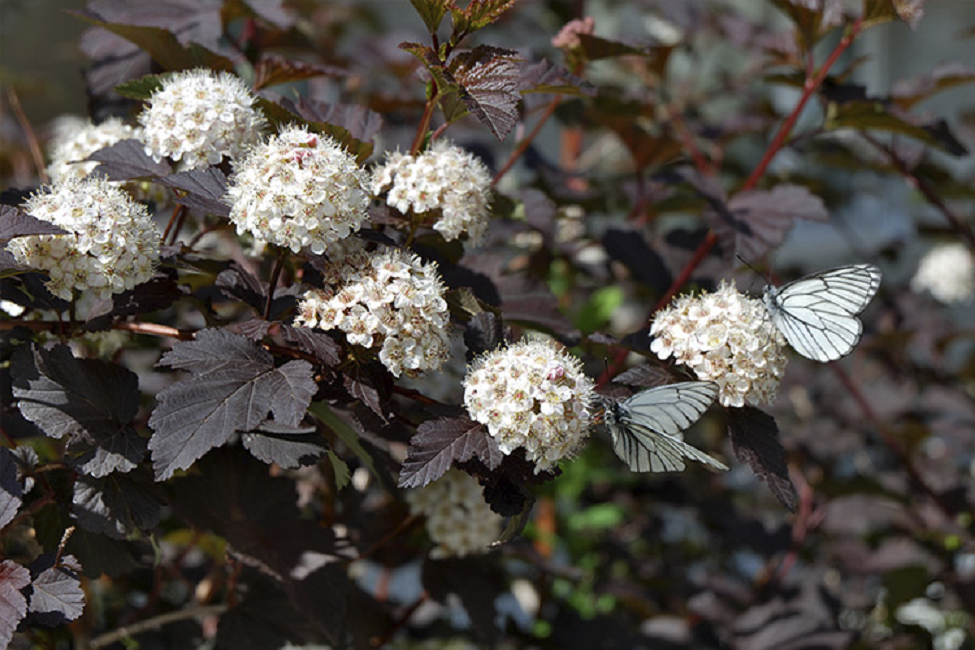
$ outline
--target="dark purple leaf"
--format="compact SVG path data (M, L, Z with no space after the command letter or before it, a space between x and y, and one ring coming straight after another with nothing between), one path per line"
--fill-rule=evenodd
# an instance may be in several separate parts
M321 437L314 432L313 427L310 433L307 428L298 428L290 432L273 423L268 423L259 430L241 435L241 440L245 448L258 459L269 464L273 463L285 469L292 469L313 464L329 451Z
M17 465L12 452L5 447L0 449L0 530L7 526L14 518L22 502L23 490L17 476Z
M753 190L739 193L728 201L726 207L714 209L709 214L713 229L726 259L734 259L737 255L746 260L757 260L782 243L797 219L826 222L828 215L823 201L801 186L782 184L770 190Z
M32 615L38 615L43 624L53 626L77 619L84 612L84 593L80 584L79 574L81 567L72 555L62 556L60 566L52 566L40 572L32 583L32 592L29 609Z
M116 474L105 478L82 476L75 482L72 502L72 511L81 526L90 532L104 534L117 539L123 539L135 532L149 530L159 522L162 507L166 499L157 484L153 483L151 477L141 472L133 472L127 475Z
M739 461L748 464L759 479L767 484L771 491L782 504L792 512L795 512L798 500L796 491L789 477L785 451L778 439L778 428L773 418L755 407L747 406L739 408L729 408L729 433L733 448Z
M368 108L357 106L331 105L315 101L301 101L297 104L289 98L284 97L272 92L265 91L258 99L257 104L271 124L279 128L292 124L304 125L312 132L328 135L334 139L361 164L372 154L373 144L364 140L372 137L381 125L381 117ZM353 135L353 131L363 135L362 139ZM334 123L324 119L326 116L337 121Z
M661 294L668 289L672 281L671 273L661 258L647 243L641 232L632 230L624 230L610 227L604 234L602 240L603 245L609 257L620 262L629 269L634 278L641 283L654 289Z
M484 642L490 644L497 640L500 631L495 624L496 611L495 606L495 599L505 592L505 582L497 567L483 558L475 556L467 558L452 558L437 560L426 559L423 564L422 581L424 587L433 599L442 603L447 603L449 595L453 594L459 597L479 638Z
M30 572L24 567L10 560L0 560L0 647L7 648L19 623L27 613L27 600L20 591L30 583Z
M115 89L122 84L150 73L153 63L147 54L132 43L121 37L101 28L91 28L84 32L79 41L79 49L92 63L83 71L88 97L88 109L92 119L100 121L113 116L135 112L138 103L119 94Z
M522 500L522 506L519 512L509 515L506 523L497 540L491 546L499 546L510 542L519 537L530 519L534 503L534 498L529 492ZM495 506L497 501L489 501L494 512L500 512ZM485 490L485 497L487 501L487 490Z
M114 472L128 472L135 468L144 459L147 448L147 442L132 426L127 426L94 436L83 434L73 435L69 440L65 450L66 461L80 472L99 478L107 476Z
M743 650L763 650L769 648L780 650L841 650L849 647L855 636L855 632L842 629L837 619L839 608L835 599L828 594L823 586L807 580L799 588L782 589L765 602L755 604L737 616L733 624L734 647Z
M472 361L475 356L494 350L504 343L504 328L501 318L490 312L481 312L472 317L468 323L464 332L464 341L468 351L468 361Z
M555 237L556 225L555 220L558 212L558 208L554 201L545 193L537 189L531 188L525 188L515 193L515 197L523 203L527 223L543 235L547 244L552 246Z
M43 221L32 216L19 207L8 205L0 205L0 246L5 247L10 240L17 237L26 236L51 234L49 235L68 234L65 230L51 223Z
M454 462L462 462L475 457L490 469L498 468L503 456L495 441L487 432L485 426L465 418L426 421L417 428L417 433L411 438L407 457L403 465L399 479L399 486L406 488L421 487L443 476Z
M517 90L523 93L555 93L567 95L577 95L596 96L596 89L592 84L584 79L573 74L566 68L547 59L543 59L537 62L521 62L520 67L521 76L518 81Z
M295 24L296 19L292 12L284 6L284 0L244 0L244 3L261 18L277 28L283 30L291 28Z
M309 328L299 327L283 324L281 327L286 340L296 345L298 349L314 356L326 367L333 367L338 365L343 357L343 346L328 335Z
M121 141L97 151L89 156L86 160L100 162L95 171L104 175L110 180L119 181L166 176L172 173L172 167L164 160L157 162L151 157L145 153L145 147L138 139L129 139Z
M220 169L213 167L204 168L175 174L157 179L157 183L182 191L175 196L175 202L188 207L199 210L204 213L222 217L230 217L230 205L225 202L224 198L227 191L227 178Z
M91 533L79 525L71 536L65 548L69 552L78 557L82 564L82 571L87 578L96 579L103 575L111 577L119 577L144 568L146 558L152 551L148 544L114 539L102 534ZM74 524L73 520L68 522Z
M641 56L652 54L653 50L649 45L633 45L585 33L579 33L580 47L589 61L630 55Z
M122 293L113 295L111 299L97 302L89 311L86 329L93 331L108 328L112 320L169 308L177 300L185 295L175 279L175 270L161 270L150 280Z
M288 591L293 603L312 621L319 627L333 646L339 644L342 637L342 632L347 629L349 612L347 603L351 585L344 562L331 561L302 579L290 584ZM361 614L355 612L355 619Z
M178 71L203 67L221 71L234 71L234 64L229 58L220 55L196 42L185 45L169 30L157 27L123 23L105 19L95 11L82 10L68 12L80 18L120 36L140 47L165 71ZM189 10L184 8L182 17L186 17ZM168 7L170 3L160 2L159 5L164 5ZM138 17L132 17L131 20L138 20ZM141 3L133 2L133 6ZM144 21L147 24L154 21ZM122 4L117 0L110 0Z
M101 20L124 25L158 27L169 31L179 36L181 42L185 44L195 42L211 49L220 48L220 40L223 34L223 25L221 15L223 4L220 0L156 0L149 5L141 0L96 0L88 4L89 11Z
M215 284L225 295L238 299L251 306L256 313L262 316L266 307L268 286L235 261L231 261L229 268L222 271L218 274ZM298 287L293 286L285 288L276 287L268 318L272 321L277 319L285 312L292 309L295 305L295 297Z
M235 323L226 328L233 333L239 334L253 341L258 342L262 340L267 334L271 326L271 322L258 318L254 318L246 321Z
M289 576L307 551L329 554L333 552L334 539L330 530L302 516L297 506L294 481L289 478L268 476L269 468L240 448L225 448L210 454L198 464L200 472L173 480L169 492L170 500L176 511L192 525L224 537L236 553L261 563L279 577Z
M451 61L450 74L461 89L460 98L474 117L488 128L499 140L503 140L514 127L518 117L517 105L521 97L517 87L520 73L515 57L517 53L511 50L482 45L470 51L461 52Z
M661 367L649 364L644 364L639 366L632 368L614 377L614 382L636 387L651 388L673 383L675 379L671 373Z
M552 332L570 342L578 340L580 333L560 311L557 298L543 281L519 274L517 275L505 275L496 279L496 284L501 295L501 309L507 321L527 323Z
M943 90L975 81L975 69L960 62L944 62L935 66L930 73L911 79L904 79L897 82L891 92L892 100L903 109L910 109L916 104Z
M22 345L15 350L12 362L13 391L21 413L50 437L60 438L66 435L84 435L93 440L101 440L125 429L135 416L139 405L138 377L123 367L96 360L74 358L68 346L58 345L48 351L33 345Z
M172 385L158 394L158 405L148 422L154 433L149 442L158 480L169 478L177 469L185 469L210 450L226 443L235 432L255 430L273 411L275 422L297 427L318 387L313 380L311 363L295 359L275 369L273 357L265 350L247 338L217 329L208 329L198 333L195 341L178 343L161 358L160 365L192 372L193 377Z
M241 583L243 594L236 597L236 605L220 616L215 643L216 650L262 650L270 648L294 647L295 643L304 646L309 639L309 621L298 612L279 582L272 581L267 575L259 575L255 570L244 571Z
M343 375L343 379L345 387L351 397L360 401L385 422L390 415L383 406L382 399L379 390L369 383L368 378L356 377L348 375Z
M252 88L257 91L266 87L286 83L312 78L325 76L330 77L347 77L351 75L347 69L336 66L315 63L292 59L288 59L278 53L263 53L255 68L255 79Z

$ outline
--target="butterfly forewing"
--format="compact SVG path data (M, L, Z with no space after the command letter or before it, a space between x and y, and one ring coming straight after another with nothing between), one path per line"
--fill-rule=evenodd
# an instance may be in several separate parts
M685 466L684 459L689 458L726 471L726 466L683 441L679 436L688 427L698 420L716 398L719 387L711 382L685 382L643 391L621 402L611 405L607 420L613 439L615 453L635 472L682 471Z
M862 324L857 317L876 293L881 281L880 270L873 266L864 264L841 267L810 275L778 288L766 287L765 302L773 323L797 352L808 358L823 362L835 360L849 354L859 341L862 333Z

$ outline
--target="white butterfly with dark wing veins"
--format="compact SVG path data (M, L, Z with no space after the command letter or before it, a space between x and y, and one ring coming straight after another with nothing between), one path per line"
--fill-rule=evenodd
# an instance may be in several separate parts
M882 275L877 267L866 263L840 267L811 274L781 287L765 286L764 303L774 325L798 353L810 359L821 362L833 361L849 354L859 342L862 334L862 324L857 315L861 313L878 290Z
M617 402L608 400L604 405L604 420L611 433L615 452L633 471L642 472L681 471L685 468L684 458L691 459L721 470L728 470L727 466L683 441L681 433L701 417L717 397L719 387L713 382L692 381L662 386L643 391Z

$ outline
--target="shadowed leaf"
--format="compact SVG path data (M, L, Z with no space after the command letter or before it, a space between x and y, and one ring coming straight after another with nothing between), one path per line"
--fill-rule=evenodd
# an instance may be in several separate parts
M154 433L149 442L157 480L168 478L178 469L185 469L210 450L226 443L235 432L255 430L272 412L277 423L297 427L318 387L312 379L311 364L302 360L294 360L276 368L270 354L252 341L224 330L208 329L198 333L195 341L178 343L161 358L160 365L191 371L194 375L163 390L157 397L159 403L148 422Z
M778 438L778 428L773 418L759 409L749 406L738 408L729 408L729 433L734 451L739 461L748 464L759 479L766 483L772 492L781 503L792 512L795 512L798 499L794 486L789 478L785 452Z
M5 447L0 449L0 531L16 516L22 502L23 489L17 477L17 466L12 452Z
M228 218L230 214L230 205L224 201L227 190L227 178L220 169L213 167L179 173L156 179L158 183L180 191L176 195L174 200L178 203L205 213Z
M475 457L485 464L489 469L497 468L500 464L503 456L495 441L488 433L484 425L465 418L426 421L417 428L417 433L411 438L406 459L401 470L398 485L406 488L421 487L435 481L446 473L454 462L463 462Z
M30 584L30 573L28 569L10 560L1 560L0 565L0 647L7 648L18 625L27 613L27 601L20 590Z
M255 77L252 88L257 91L265 87L324 76L331 77L349 77L350 71L337 66L321 64L286 58L279 54L273 53L264 53L255 66Z
M82 475L74 484L72 510L80 525L91 532L104 534L117 539L123 539L134 532L148 530L158 524L165 499L163 493L147 473L133 472L127 475L114 475L101 479Z
M32 615L36 615L43 624L53 626L77 619L83 613L85 601L78 574L82 570L75 557L66 555L61 558L61 564L44 569L32 582L32 591L29 608Z
M145 146L138 139L127 139L101 149L90 155L86 160L100 163L94 172L103 174L111 181L125 181L140 178L153 178L161 176L166 176L172 173L172 167L164 160L156 161L145 153Z

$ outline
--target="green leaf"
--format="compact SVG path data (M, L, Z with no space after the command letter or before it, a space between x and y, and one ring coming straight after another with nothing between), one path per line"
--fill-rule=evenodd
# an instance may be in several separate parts
M576 327L586 334L602 329L609 321L612 315L624 301L624 291L618 286L614 285L601 288L594 292L587 304L580 312L575 322Z
M351 477L351 472L347 464L341 459L330 449L327 453L328 460L331 464L335 478L336 490L342 490L349 484Z
M456 4L452 4L450 8L453 25L453 29L450 41L452 45L456 45L468 35L494 22L517 2L517 0L471 0L465 9L460 9Z
M103 28L130 41L146 52L154 62L166 71L178 71L202 67L220 71L234 71L235 67L231 60L215 53L195 43L185 46L181 44L173 33L163 28L120 24L104 21L87 12L80 11L70 13L90 23Z
M411 0L411 3L424 22L430 34L435 34L439 26L449 7L450 0Z
M378 480L382 481L382 478L377 471L372 457L359 441L359 435L324 402L313 402L307 411L315 416L330 429L343 441Z
M115 87L115 92L124 97L137 100L143 101L147 100L152 94L161 88L166 78L171 75L164 74L160 75L147 75L140 78L125 82Z

